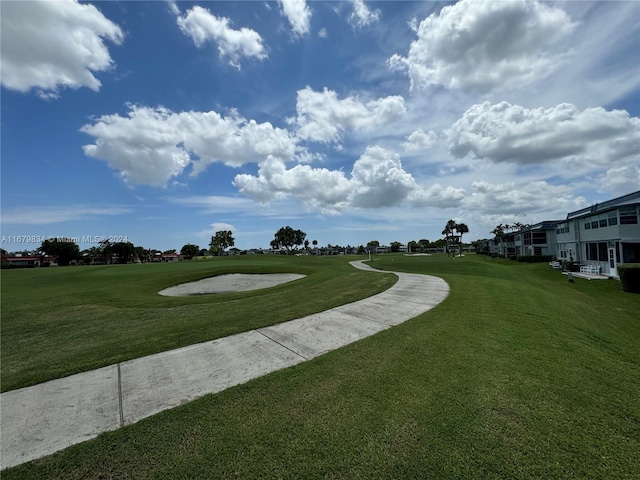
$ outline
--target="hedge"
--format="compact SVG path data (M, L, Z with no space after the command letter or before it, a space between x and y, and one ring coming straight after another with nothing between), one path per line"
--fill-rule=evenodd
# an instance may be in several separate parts
M535 256L528 255L526 256L518 256L517 259L518 262L533 263L547 263L555 260L557 257L549 255Z
M632 264L621 264L617 266L617 270L622 284L623 291L633 293L640 293L640 263L634 263Z

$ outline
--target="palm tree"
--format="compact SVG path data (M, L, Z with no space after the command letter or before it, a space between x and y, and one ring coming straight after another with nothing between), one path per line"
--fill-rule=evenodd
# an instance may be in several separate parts
M456 229L457 225L455 221L452 219L447 222L447 223L442 233L445 237L446 243L447 241L447 246L445 247L447 250L447 256L449 253L449 245L452 241L454 236L453 233Z
M459 238L461 251L462 254L462 237L464 233L468 233L469 229L467 225L463 223L459 223L461 224L457 224L455 228L456 230L460 235L460 240Z
M489 233L491 233L497 237L501 237L504 236L505 231L505 227L502 223L498 225Z

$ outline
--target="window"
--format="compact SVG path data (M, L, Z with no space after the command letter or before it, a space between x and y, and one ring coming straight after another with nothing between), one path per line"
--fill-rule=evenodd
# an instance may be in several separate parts
M585 246L586 252L586 256L587 260L594 261L608 261L608 242L599 242L597 243L587 243Z
M585 221L584 228L585 230L589 230L591 227L591 223L589 221Z
M534 255L537 256L541 256L542 254L542 247L534 247Z
M592 221L591 224L591 228L594 229L600 228L599 227L599 223L596 219L596 221Z
M608 244L605 242L602 242L598 243L598 260L601 261L607 261L608 259Z
M533 238L532 236L533 243L534 245L538 244L545 244L547 243L546 236L546 231L536 231L538 232L533 232Z
M599 220L599 227L604 228L602 227L607 227L608 225L607 217L601 216Z
M620 225L638 224L638 219L637 210L635 206L626 206L624 207L620 207L619 211L620 217Z
M615 211L611 211L613 212L609 212L608 217L608 225L610 226L614 226L618 224L617 212Z

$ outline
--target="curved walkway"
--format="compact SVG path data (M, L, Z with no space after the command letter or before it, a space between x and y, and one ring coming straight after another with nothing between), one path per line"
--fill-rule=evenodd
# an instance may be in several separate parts
M283 368L297 364L346 345L413 318L429 310L446 298L450 289L444 280L432 276L375 270L358 260L350 264L359 269L397 275L400 279L390 289L368 298L295 320L215 340L128 361L91 371L0 394L1 421L0 470L48 455L72 445L91 439L103 432L113 430L210 393L215 393Z

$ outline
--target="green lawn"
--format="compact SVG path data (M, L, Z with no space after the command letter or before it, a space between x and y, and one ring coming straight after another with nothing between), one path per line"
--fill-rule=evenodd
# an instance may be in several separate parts
M454 260L441 255L413 257L387 255L376 258L373 265L379 268L432 274L443 277L452 288L448 298L430 312L391 329L315 359L173 409L46 458L3 472L3 478L347 478L454 478L458 479L549 478L640 479L640 295L622 293L619 282L576 280L575 285L543 264L523 264L471 255ZM347 259L335 259L337 276L344 273L336 266Z
M343 258L293 257L253 255L174 263L2 270L1 370L2 392L142 356L213 339L304 316L378 293L392 285L397 278L390 275L368 275L348 265ZM306 278L287 284L259 291L174 298L159 296L157 292L169 286L226 273L286 273L305 273Z

